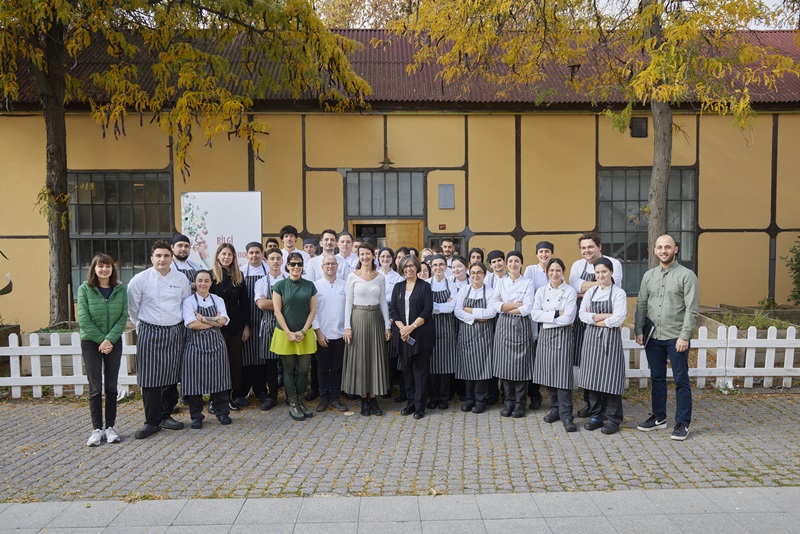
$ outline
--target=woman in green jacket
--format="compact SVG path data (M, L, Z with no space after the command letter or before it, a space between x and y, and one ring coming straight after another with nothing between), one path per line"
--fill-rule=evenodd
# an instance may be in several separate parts
M126 289L120 281L117 268L110 256L100 253L93 258L86 280L78 289L78 316L80 331L82 355L89 384L89 402L93 431L87 443L91 447L100 445L103 440L109 443L118 443L120 438L115 429L117 394L117 379L121 362L122 346L121 335L126 325L128 308ZM106 399L105 412L106 426L104 431L103 421L102 398L104 379Z

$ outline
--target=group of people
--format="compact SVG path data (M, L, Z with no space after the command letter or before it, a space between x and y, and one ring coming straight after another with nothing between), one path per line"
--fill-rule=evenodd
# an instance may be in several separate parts
M502 398L501 416L519 418L542 406L541 385L549 388L550 408L543 421L561 421L566 432L577 432L572 397L574 366L578 366L577 385L584 389L585 406L577 411L585 429L613 435L622 425L625 366L620 328L627 316L627 295L621 287L621 262L603 255L600 235L588 232L579 239L581 257L568 270L547 240L536 245L538 263L525 268L521 252L472 249L466 257L458 255L451 239L427 250L376 248L368 240L356 241L349 232L322 231L317 255L315 240L298 249L298 229L288 225L281 230L282 250L275 239L247 244L245 261L239 265L232 244L219 245L210 270L189 261L191 242L178 233L170 243L159 241L151 249L152 267L134 277L125 292L111 257L98 253L79 292L79 319L90 392L93 431L88 446L120 441L114 429L116 385L121 350L120 337L128 314L137 328L137 375L143 400L146 424L134 434L141 440L163 429L184 428L172 415L181 394L189 407L192 428L203 428L204 393L211 397L207 408L224 426L231 423L230 413L248 405L251 390L263 411L278 406L278 388L284 387L290 418L301 422L315 415L304 403L319 396L316 412L349 410L344 401L360 399L362 416L383 416L378 398L388 397L394 383L400 386L399 402L406 402L399 414L423 419L427 410L446 409L456 393L462 398L461 411L479 414ZM637 426L642 432L666 428L666 363L670 359L676 383L678 405L672 439L685 440L691 420L691 389L688 377L688 344L698 307L697 276L676 261L678 246L667 234L657 240L654 251L661 265L647 272L642 280L635 320L636 341L645 346L653 378L652 416ZM105 428L102 416L103 381L106 395Z

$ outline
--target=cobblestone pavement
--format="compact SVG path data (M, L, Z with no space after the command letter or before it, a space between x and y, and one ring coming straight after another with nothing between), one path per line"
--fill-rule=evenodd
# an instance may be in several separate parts
M140 400L120 404L117 428L124 442L90 449L84 445L91 430L86 400L21 400L0 402L0 493L4 502L103 500L290 497L303 496L378 496L521 493L690 488L800 486L800 397L794 389L790 393L748 392L725 396L713 390L694 391L694 420L688 441L680 442L669 440L669 431L639 432L634 427L648 416L649 399L639 391L624 403L626 418L621 432L612 436L583 430L567 435L560 423L550 425L541 421L546 409L531 412L523 419L500 418L498 405L481 415L462 413L454 403L447 411L433 410L422 420L399 416L401 405L383 399L384 417L371 417L327 411L306 422L292 422L284 405L263 413L255 405L233 414L234 425L222 428L212 416L201 430L164 431L146 440L134 440L133 433L143 421ZM185 407L176 418L189 423Z

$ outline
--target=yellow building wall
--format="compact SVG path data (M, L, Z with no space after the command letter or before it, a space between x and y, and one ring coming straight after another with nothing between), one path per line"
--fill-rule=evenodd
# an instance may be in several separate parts
M342 229L344 214L343 177L338 171L325 171L323 172L307 172L306 177L306 218L307 230L313 234L319 235L325 229L329 228L338 232Z
M753 305L768 295L769 236L765 233L702 233L698 241L698 276L700 287L700 301L702 305L715 306L722 303L737 305ZM747 251L745 256L740 251Z
M111 170L124 169L163 169L169 166L169 136L156 125L150 123L151 116L144 116L140 127L138 116L128 116L125 125L125 134L115 138L112 131L107 131L104 139L99 124L87 114L70 114L66 116L68 169L72 170L89 169L107 169ZM196 171L193 165L192 174Z
M789 250L797 243L800 238L800 233L785 232L778 235L776 241L776 270L775 301L778 303L789 303L788 298L793 288L792 280L784 258L789 254Z
M351 115L338 114L334 115L306 115L306 164L310 167L341 168L376 168L384 158L384 142L383 117L379 115Z
M800 115L794 114L783 114L779 116L778 125L777 183L777 207L776 222L780 228L800 228L800 211L798 207L798 199L800 199L800 151L797 146L800 142Z
M35 206L38 194L45 184L45 132L43 119L40 115L24 116L9 115L0 117L0 173L0 180L4 200L0 215L0 235L47 235L47 222L39 213ZM0 256L0 285L4 285L4 260ZM4 251L7 241L3 239L0 249ZM0 304L4 301L4 297L0 297ZM46 265L46 250L44 260Z
M453 234L462 232L465 226L465 200L464 196L465 182L463 171L432 171L428 174L427 185L427 216L429 231L433 233ZM455 194L455 209L438 209L438 184L454 184ZM447 225L444 230L439 230L439 224Z
M282 226L290 224L302 231L303 216L302 183L302 119L300 115L257 115L258 119L269 124L269 135L265 137L261 156L264 162L256 161L254 168L254 188L262 192L262 232L269 234L277 234Z
M700 119L699 225L704 229L745 228L766 228L770 222L771 156L772 146L772 115L761 115L753 121L752 130L744 133L734 126L730 117L705 116Z
M632 138L629 130L622 132L614 129L611 119L603 116L599 117L598 132L598 158L601 166L653 166L654 140L652 117L647 114L648 124L648 138ZM696 115L674 113L673 118L673 124L679 128L673 132L672 165L677 166L690 166L695 164L696 160L697 126Z
M530 232L569 230L584 231L594 229L596 222L596 186L594 117L574 115L542 115L523 117L521 122L522 168L522 228Z
M511 116L470 116L469 121L469 227L474 232L488 232L511 231L515 226L515 118Z
M49 324L49 267L48 256L49 252L48 239L0 239L0 249L8 260L0 256L0 288L6 285L6 274L10 274L13 287L12 293L0 296L0 324L20 324L23 332L36 330Z
M581 258L578 245L578 239L582 233L574 234L559 234L555 235L541 234L531 235L527 236L522 239L522 252L525 259L525 266L537 264L539 261L536 255L536 244L541 241L549 241L553 243L554 249L553 257L561 258L566 267L565 278L567 277L570 266L575 261Z
M510 251L515 250L515 241L511 236L505 235L479 236L470 237L467 248L467 252L472 248L481 248L484 252L484 257L485 259L489 252L496 249L502 251L507 254Z
M394 167L462 167L465 163L465 144L464 117L460 115L390 115L387 120L387 142L389 159L394 162ZM382 157L376 161L382 161Z

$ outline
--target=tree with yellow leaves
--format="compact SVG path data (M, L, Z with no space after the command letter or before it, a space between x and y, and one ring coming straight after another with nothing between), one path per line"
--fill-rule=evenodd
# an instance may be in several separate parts
M658 264L652 252L654 241L667 230L667 189L672 155L673 107L687 102L698 105L700 111L732 115L735 124L744 129L752 117L751 91L774 91L776 80L787 74L798 75L797 39L792 50L777 50L760 43L749 27L774 27L797 20L795 0L776 7L757 0L642 0L638 2L614 0L419 0L410 16L393 24L394 31L413 36L418 46L413 69L432 62L439 63L445 83L480 77L496 85L501 92L511 87L525 86L531 92L544 85L547 67L561 65L565 83L602 105L619 100L627 103L620 109L605 108L619 130L628 127L633 110L649 107L653 119L654 153L647 209L650 265Z
M357 45L328 31L307 0L125 0L3 0L0 4L0 87L10 108L26 81L33 80L41 104L46 133L46 174L39 202L47 213L50 248L50 323L68 320L71 300L68 291L71 269L69 237L65 108L72 103L88 104L101 127L115 135L124 134L126 113L151 114L160 127L172 137L177 161L182 173L188 170L186 158L192 138L211 139L221 133L246 138L257 154L266 125L246 120L254 99L270 91L283 90L293 97L314 95L325 109L338 110L361 106L370 90L366 82L353 73L346 56ZM108 67L84 79L75 74L90 68L100 53Z

